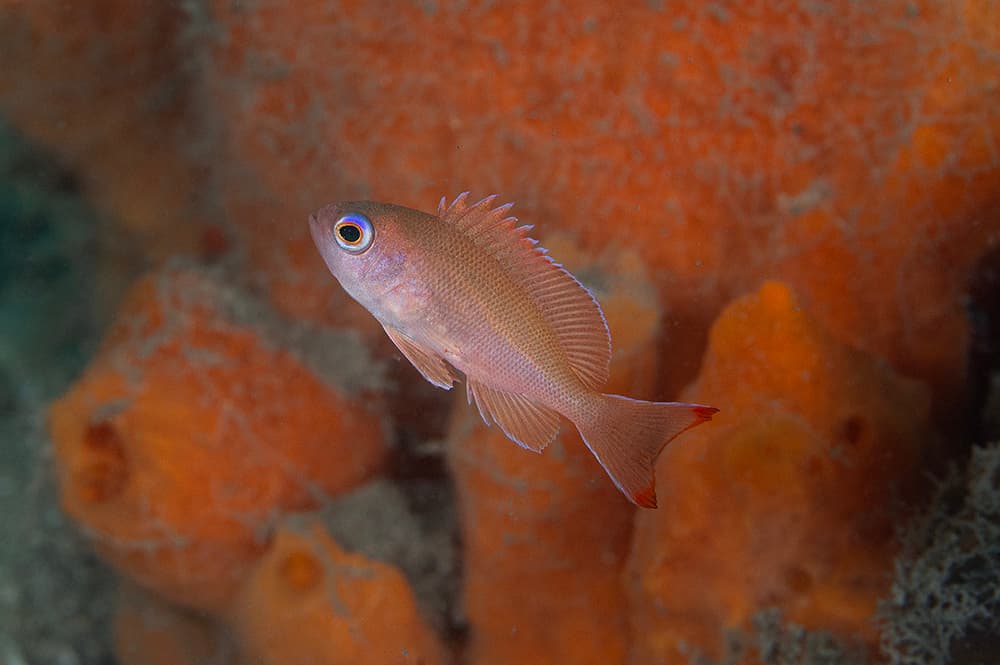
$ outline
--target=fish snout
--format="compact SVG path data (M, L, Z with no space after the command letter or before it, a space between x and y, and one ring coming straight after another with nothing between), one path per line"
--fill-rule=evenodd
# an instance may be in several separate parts
M314 243L325 257L325 247L330 240L323 231L323 226L317 213L313 213L309 215L309 229Z

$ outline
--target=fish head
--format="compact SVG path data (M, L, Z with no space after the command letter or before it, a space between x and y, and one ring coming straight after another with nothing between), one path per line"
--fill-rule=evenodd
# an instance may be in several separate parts
M396 292L407 279L407 270L412 271L411 260L416 254L409 228L414 224L414 216L427 216L405 207L369 201L332 203L310 215L309 222L312 237L329 270L347 292L385 324L386 294Z

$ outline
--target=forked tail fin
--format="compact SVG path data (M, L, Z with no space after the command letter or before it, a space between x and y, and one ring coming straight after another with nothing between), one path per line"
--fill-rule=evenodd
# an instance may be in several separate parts
M636 505L649 508L656 508L654 462L667 443L686 430L710 419L719 409L696 404L641 401L622 396L603 394L593 402L592 412L577 418L576 425L584 441L619 489Z

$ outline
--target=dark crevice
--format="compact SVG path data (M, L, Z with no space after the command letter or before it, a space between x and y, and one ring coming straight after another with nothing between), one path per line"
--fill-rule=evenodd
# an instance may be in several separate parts
M971 324L971 338L969 362L969 378L972 404L975 414L983 414L989 399L993 378L1000 373L1000 246L985 255L979 262L972 275L969 285L967 309ZM988 417L976 418L973 433L973 441L980 444L985 443L989 438L997 436L998 432L991 432L986 425Z

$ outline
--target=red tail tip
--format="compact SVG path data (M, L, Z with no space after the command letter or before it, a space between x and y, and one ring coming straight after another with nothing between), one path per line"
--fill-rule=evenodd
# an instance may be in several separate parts
M637 491L631 496L631 500L637 505L641 507L654 509L657 508L657 501L655 491L655 478L650 480L649 484L645 487ZM683 429L688 429L703 422L711 420L714 414L718 413L719 409L714 407L701 405L690 405L691 412L697 417L696 422L690 424ZM675 436L681 432L677 431L673 436Z
M657 502L654 482L650 482L648 486L637 492L631 497L634 503L640 507L657 509Z
M706 406L696 406L692 408L693 413L700 419L700 422L711 420L713 415L717 413L719 409L714 407Z

